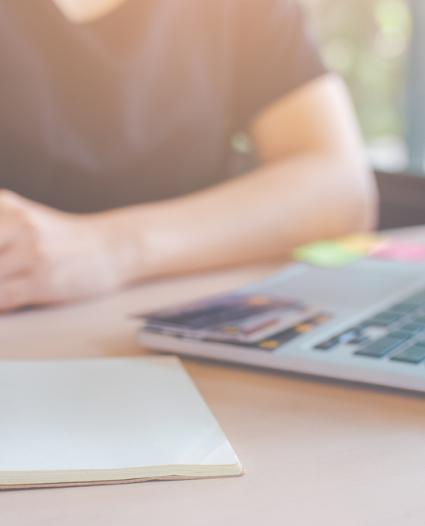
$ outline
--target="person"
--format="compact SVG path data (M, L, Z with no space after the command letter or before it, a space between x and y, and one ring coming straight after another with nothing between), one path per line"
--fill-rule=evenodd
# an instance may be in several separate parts
M361 141L347 92L341 80L323 67L299 6L294 0L43 0L39 2L4 0L0 5L0 67L2 82L0 105L0 310L4 312L28 306L67 302L101 294L150 278L248 263L284 255L297 245L372 227L376 205L374 182L365 162ZM257 165L245 173L232 173L233 146L248 136L255 150Z

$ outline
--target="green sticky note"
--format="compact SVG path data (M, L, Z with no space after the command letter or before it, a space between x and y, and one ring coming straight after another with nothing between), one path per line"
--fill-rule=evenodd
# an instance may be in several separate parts
M362 254L358 252L349 249L334 241L320 241L296 249L293 253L293 259L321 267L340 267L348 265L362 258Z

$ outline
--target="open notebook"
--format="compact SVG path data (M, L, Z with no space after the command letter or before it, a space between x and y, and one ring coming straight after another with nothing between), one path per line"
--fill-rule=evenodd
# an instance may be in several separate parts
M182 479L240 475L242 471L239 461L223 432L178 360L171 357L63 361L0 361L0 488L120 483L164 479Z

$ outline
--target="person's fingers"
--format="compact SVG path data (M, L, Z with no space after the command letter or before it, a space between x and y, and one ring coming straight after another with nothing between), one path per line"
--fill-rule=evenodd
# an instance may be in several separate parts
M36 292L31 279L29 275L22 275L20 276L0 281L0 312L7 312L16 310L28 306L33 305L37 303Z
M16 238L20 236L24 233L27 222L27 212L28 206L22 198L12 192L5 190L0 190L0 250L3 250L6 246L15 242Z
M17 220L9 219L2 221L0 217L0 251L4 250L9 246L15 243L19 239L23 236L23 225Z
M18 243L7 246L4 250L0 251L0 280L23 273L29 270L33 263L26 246Z

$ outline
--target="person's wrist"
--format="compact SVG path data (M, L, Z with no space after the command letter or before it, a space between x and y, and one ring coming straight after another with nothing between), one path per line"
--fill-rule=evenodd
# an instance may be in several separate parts
M143 241L143 226L139 211L133 208L128 208L109 211L89 216L89 221L92 229L97 240L100 240L100 248L103 252L108 260L117 282L117 286L125 286L141 280L146 277L145 273Z

